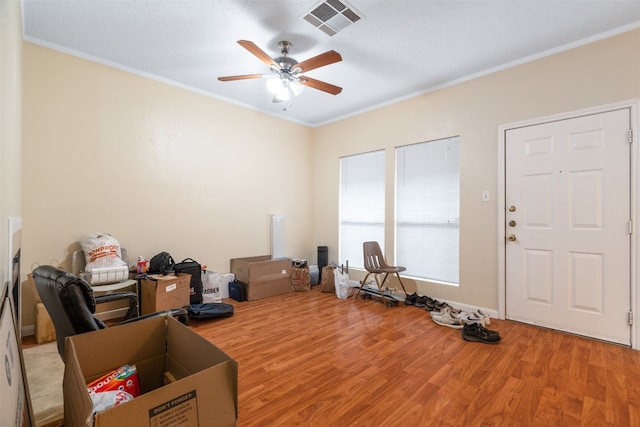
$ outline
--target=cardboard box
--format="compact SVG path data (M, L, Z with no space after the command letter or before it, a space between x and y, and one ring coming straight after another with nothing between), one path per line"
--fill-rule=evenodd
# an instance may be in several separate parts
M272 260L270 255L252 257L238 258L230 260L230 268L236 279L241 282L247 284L247 299L251 301L282 294L287 293L291 290L291 259L287 258L283 259Z
M35 304L35 337L38 344L54 341L56 338L56 334L55 329L49 314L41 301Z
M63 382L65 427L88 426L100 427L113 426L150 426L165 427L178 425L191 426L236 426L238 413L237 363L213 344L171 317L160 316L66 338L65 370ZM86 387L87 383L125 364L135 364L139 375L142 394L130 401L93 415L93 406Z
M186 274L178 273L178 275L149 275L153 280L142 279L140 285L140 290L141 314L147 314L170 309L186 307L190 304L190 275Z

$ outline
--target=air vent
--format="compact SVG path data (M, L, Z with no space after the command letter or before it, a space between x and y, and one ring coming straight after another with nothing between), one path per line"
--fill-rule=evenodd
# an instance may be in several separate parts
M345 2L338 0L327 0L318 4L302 18L331 37L345 28L361 19L362 15Z

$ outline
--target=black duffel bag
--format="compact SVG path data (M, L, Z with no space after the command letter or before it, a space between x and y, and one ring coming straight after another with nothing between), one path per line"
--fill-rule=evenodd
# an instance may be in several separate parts
M191 258L187 258L182 261L175 264L174 269L175 273L185 273L191 275L190 282L190 304L201 304L203 301L203 293L202 272L201 265L196 261Z
M234 306L230 304L222 303L207 303L203 304L191 304L187 310L190 318L197 318L201 319L212 318L220 318L229 317L233 316L234 312Z

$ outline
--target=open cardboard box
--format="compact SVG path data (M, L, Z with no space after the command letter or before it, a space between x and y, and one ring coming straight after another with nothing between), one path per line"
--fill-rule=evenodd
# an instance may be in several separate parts
M237 363L218 348L190 329L171 317L161 316L66 338L65 370L63 384L65 416L64 427L87 426L103 427L123 425L165 427L178 425L193 426L236 426L238 416L237 385ZM93 415L93 406L86 387L87 383L125 364L134 364L138 371L142 394L131 401ZM166 383L168 377L172 382Z
M251 301L282 294L290 292L291 288L291 259L288 258L272 260L270 255L230 259L230 266L231 271L237 280L247 285L247 299Z

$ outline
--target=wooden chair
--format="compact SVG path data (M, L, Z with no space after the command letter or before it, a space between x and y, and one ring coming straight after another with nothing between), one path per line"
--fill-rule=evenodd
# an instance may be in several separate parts
M374 275L378 290L382 293L384 285L387 279L389 274L395 274L403 290L406 295L406 290L400 277L399 273L405 271L406 267L396 266L390 266L386 264L380 247L377 241L363 242L364 266L367 273L356 293L356 297L365 284L370 275ZM381 275L384 274L382 281L379 280L379 275Z

